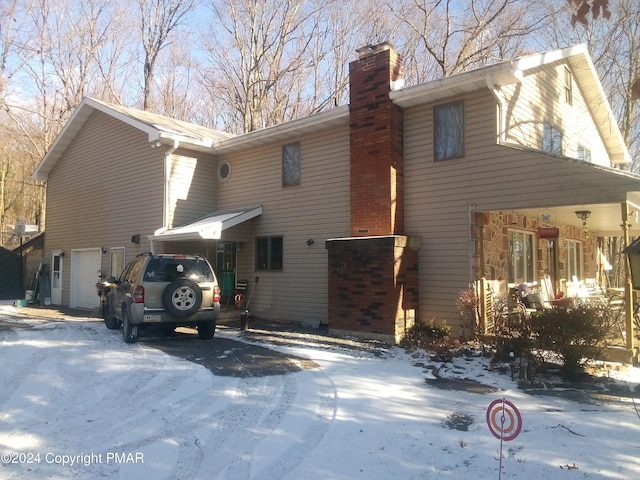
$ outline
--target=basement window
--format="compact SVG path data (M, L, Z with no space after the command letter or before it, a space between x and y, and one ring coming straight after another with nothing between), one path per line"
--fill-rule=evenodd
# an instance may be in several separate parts
M283 236L273 236L271 237L258 237L256 240L256 252L255 256L256 260L256 271L281 271L283 268Z

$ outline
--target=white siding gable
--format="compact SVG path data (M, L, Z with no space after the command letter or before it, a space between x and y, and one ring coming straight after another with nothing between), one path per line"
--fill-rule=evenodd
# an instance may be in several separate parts
M590 161L595 164L611 167L611 161L593 118L572 72L564 61L527 71L521 82L504 86L500 90L505 100L504 105L505 111L503 117L506 122L506 141L532 148L542 150L545 123L562 132L562 155L574 158L580 158L579 148L590 151ZM568 103L565 96L565 74L568 70L572 80L572 102Z

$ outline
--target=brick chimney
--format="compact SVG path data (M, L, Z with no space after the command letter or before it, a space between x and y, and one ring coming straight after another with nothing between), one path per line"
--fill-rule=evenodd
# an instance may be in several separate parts
M328 254L328 324L330 332L374 338L393 343L398 342L415 322L419 301L419 260L420 238L404 236L404 210L403 119L401 109L391 102L388 93L402 82L402 61L388 42L380 45L358 49L359 59L350 64L350 221L350 237L326 240Z
M352 236L367 236L400 234L404 233L404 212L403 119L401 109L390 101L389 92L403 81L402 58L396 53L390 43L386 42L375 46L369 46L358 49L359 59L350 64L350 160L351 206L350 215Z

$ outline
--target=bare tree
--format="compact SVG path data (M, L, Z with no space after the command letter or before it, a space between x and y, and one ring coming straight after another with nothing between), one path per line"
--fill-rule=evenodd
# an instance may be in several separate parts
M84 96L95 93L95 79L99 78L102 65L98 64L99 54L107 47L113 51L114 39L112 27L115 19L112 3L107 0L88 0L82 3L64 0L16 0L12 5L10 20L14 27L10 49L5 42L2 49L6 53L4 65L11 65L12 70L9 74L4 70L4 78L9 78L10 83L3 93L3 104L5 117L1 133L16 141L6 143L5 155L14 163L11 171L14 176L12 188L20 184L22 198L29 198L26 192L33 187L33 204L42 210L44 203L44 188L32 186L29 176ZM15 214L27 221L43 220L44 212L32 209L24 201Z
M419 76L413 81L420 82L438 77L451 75L503 59L505 55L514 56L522 51L524 39L539 27L541 18L532 22L525 14L530 2L519 0L471 0L462 6L456 0L401 0L386 2L388 9L406 28L406 41L408 46L414 48L415 55L410 59L418 64L411 69ZM425 69L424 61L420 56L420 49L427 53L431 61Z
M366 45L380 43L392 39L397 40L398 22L388 16L380 7L378 0L362 0L358 2L329 2L323 6L319 21L324 25L320 30L323 34L313 38L309 54L310 58L309 75L310 85L308 97L303 100L315 111L318 111L348 102L349 64L356 56L356 50Z
M160 62L157 68L159 73L155 88L156 107L155 112L176 119L197 123L201 123L202 118L199 114L199 109L206 108L202 101L203 94L194 63L190 56L190 52L181 43L175 42L168 47L164 62ZM210 126L207 122L206 126Z
M214 97L228 106L229 110L225 125L233 130L246 132L285 121L295 117L303 106L297 101L303 97L308 84L306 76L311 62L310 47L313 38L325 35L324 28L318 17L322 3L298 0L211 0L209 4L214 22L210 27L208 53L209 67L203 69L203 74Z
M143 71L143 110L151 109L150 100L151 90L154 80L156 64L160 53L169 43L170 34L187 19L187 15L192 11L195 5L194 0L138 0L142 44L144 52Z

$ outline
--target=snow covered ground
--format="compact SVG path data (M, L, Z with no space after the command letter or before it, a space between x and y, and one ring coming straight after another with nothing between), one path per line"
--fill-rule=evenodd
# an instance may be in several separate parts
M203 366L169 355L143 341L132 345L124 344L118 331L109 331L97 319L72 317L59 321L23 318L19 308L0 304L0 375L0 479L85 479L108 478L135 479L338 479L599 479L640 479L640 393L635 394L640 378L638 369L610 372L611 385L627 384L634 394L583 403L555 395L531 395L519 389L509 375L486 371L487 361L480 357L458 358L444 366L394 347L382 350L351 349L332 343L298 342L266 345L285 354L310 359L299 372L261 377L218 376ZM426 383L438 367L441 377L474 379L497 389L491 393L440 389ZM236 329L222 327L214 337L244 342L253 341ZM231 349L221 352L220 357L233 354Z

